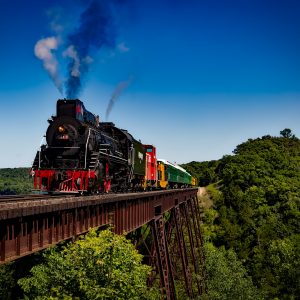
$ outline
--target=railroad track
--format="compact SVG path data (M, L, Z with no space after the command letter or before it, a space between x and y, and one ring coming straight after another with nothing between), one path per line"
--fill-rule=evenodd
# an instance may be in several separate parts
M30 194L26 195L0 195L0 203L15 202L38 200L52 199L57 198L74 197L74 195L51 195Z
M24 202L28 201L58 199L67 198L82 197L82 195L80 194L68 193L70 194L51 194L53 195L45 194L38 194L16 195L0 195L0 204L9 203ZM131 192L127 191L129 192L115 192L99 194L89 195L88 195L84 197L104 196L105 198L108 196L113 196L125 194L129 194L131 193L135 195L138 193L140 193L144 194L146 192L134 191L136 192ZM157 190L155 191L149 191L146 193L151 193L161 191L163 190ZM173 189L171 190L164 190L167 191L174 191L177 189Z
M37 194L17 195L0 195L0 204L5 203L21 202L37 200L44 200L62 198L68 198L81 197L84 195L71 193L67 194L68 193L64 194L51 194L53 195L45 194ZM104 196L106 197L110 195L112 196L130 193L131 192L120 192L118 193L113 192L109 193L103 193L99 194L87 195L84 197L99 196ZM138 192L133 192L136 193Z

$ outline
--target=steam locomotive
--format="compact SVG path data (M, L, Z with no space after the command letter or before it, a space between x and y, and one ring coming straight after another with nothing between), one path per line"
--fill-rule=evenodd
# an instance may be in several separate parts
M185 170L164 160L156 160L156 148L152 145L144 145L125 130L118 128L111 122L100 122L99 117L86 110L83 102L78 99L71 100L59 99L56 106L56 115L48 120L49 124L46 134L46 142L37 152L31 169L31 173L34 179L34 190L42 192L55 193L99 193L113 191L141 190L157 188L173 188L197 185L195 179Z

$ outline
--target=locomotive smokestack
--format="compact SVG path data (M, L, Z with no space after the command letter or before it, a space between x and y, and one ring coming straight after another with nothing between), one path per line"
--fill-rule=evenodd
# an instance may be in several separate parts
M133 80L133 76L130 76L128 80L124 81L121 81L116 87L109 101L106 112L106 120L107 120L112 109L115 103L121 94L123 90L127 88L132 82Z

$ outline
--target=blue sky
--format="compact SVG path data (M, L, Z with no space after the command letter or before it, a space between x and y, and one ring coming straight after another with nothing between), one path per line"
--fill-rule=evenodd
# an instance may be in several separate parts
M157 146L158 156L179 163L217 159L232 152L237 145L247 140L268 134L276 136L283 128L290 128L300 138L299 111L300 107L300 0L275 1L264 0L226 1L159 0L148 1L128 0L113 11L113 30L116 44L91 51L93 61L89 67L89 71L83 79L83 87L79 96L87 108L104 119L107 106L113 92L120 82L132 78L130 85L121 93L108 118L118 126L129 130L135 138ZM68 34L78 27L79 17L88 2L80 0L66 1L0 0L0 98L1 112L0 125L1 131L0 168L30 166L47 127L47 120L55 111L56 100L61 96L38 58L34 55L34 47L38 40L58 35L52 24L60 25L60 48L66 43ZM59 66L59 74L63 81L66 77L67 59L62 54L64 50L59 48L55 53Z

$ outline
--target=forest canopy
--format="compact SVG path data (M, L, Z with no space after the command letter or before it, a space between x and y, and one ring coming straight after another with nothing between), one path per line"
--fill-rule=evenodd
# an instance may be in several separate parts
M213 200L213 207L205 209L204 231L205 239L210 242L216 247L234 251L254 283L259 289L263 298L296 299L300 294L300 140L293 135L291 131L286 129L280 132L281 137L264 136L256 139L251 139L237 146L233 151L234 155L224 156L220 161L197 163L193 162L188 165L189 170L199 177L201 182L201 177L207 178L203 185L210 184L208 190Z
M29 168L4 168L0 169L0 195L6 195L23 194L30 193L33 187L33 181L31 177L30 179L29 172Z

